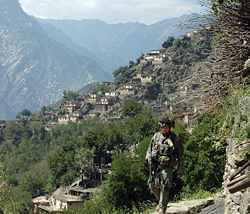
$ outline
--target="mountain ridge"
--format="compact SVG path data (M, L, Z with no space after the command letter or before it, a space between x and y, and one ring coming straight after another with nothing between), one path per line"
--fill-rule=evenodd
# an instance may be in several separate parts
M18 1L12 1L0 0L0 57L0 72L1 76L0 81L0 96L6 104L0 110L2 116L1 119L13 119L13 116L9 117L6 109L10 108L16 113L25 108L27 108L33 111L37 110L41 107L49 104L61 98L63 90L79 90L84 85L94 81L99 81L105 79L112 79L109 75L104 72L102 68L93 61L88 59L49 37L39 24L29 16L23 12Z
M69 20L42 19L36 18L36 20L40 23L42 27L46 24L50 24L61 31L77 45L86 49L93 55L94 54L104 69L110 73L119 67L127 64L131 60L135 60L142 53L146 53L153 49L160 48L162 43L170 36L178 37L183 34L187 34L187 30L181 30L177 28L178 22L183 22L190 16L186 15L181 16L183 17L177 18L165 19L159 22L149 25L137 22L129 22L125 23L109 24L97 19ZM55 35L53 38L56 40L58 39Z

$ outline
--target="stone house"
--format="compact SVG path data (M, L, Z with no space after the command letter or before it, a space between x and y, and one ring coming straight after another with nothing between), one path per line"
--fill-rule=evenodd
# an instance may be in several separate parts
M132 79L141 79L142 78L142 74L141 73L137 73L135 76L134 75Z
M90 193L94 191L93 189L83 189L82 187L78 186L72 186L72 185L68 187L61 187L54 192L51 196L40 196L36 198L33 199L34 214L45 213L58 212L62 212L66 210L71 210L80 206L83 204L84 200L88 200L90 197Z
M166 54L162 53L161 54L161 50L151 50L151 52L146 55L145 58L146 62L147 60L151 60L152 62L152 64L162 64L165 58L166 58Z
M100 103L103 105L108 105L109 104L108 99L104 97L105 98L102 98L100 99Z
M152 54L148 53L145 57L146 62L148 60L154 60L155 54Z
M160 104L162 105L157 105L153 107L153 114L155 117L159 117L160 116L168 111L167 105L165 104Z
M81 196L65 195L53 195L51 198L51 205L62 211L65 210L70 210L74 208L78 207L78 206L83 204L83 198Z
M99 100L102 96L102 94L98 93L97 94L93 94L89 93L89 97L86 101L93 104L99 101Z
M152 64L162 64L163 63L163 59L164 59L160 54L159 56L155 56L153 60Z
M119 91L120 96L122 97L128 95L134 95L135 94L134 87L133 85L126 85L122 87Z
M152 50L151 49L150 54L155 54L156 55L160 54L160 50Z
M154 60L155 57L160 55L160 50L151 50L150 53L148 53L145 57L146 62L148 60Z
M102 112L107 111L108 107L108 105L107 104L103 104L100 102L98 103L96 103L95 106L94 110L97 112Z
M152 77L150 76L144 76L146 77L141 77L141 82L142 84L151 83L152 81Z
M75 112L71 114L59 115L58 118L58 124L61 124L59 125L65 124L65 125L69 123L70 122L77 123L79 121L81 114L80 112Z
M77 109L80 108L80 104L79 101L73 100L68 100L70 101L66 101L63 106L69 113L75 112L73 111Z
M119 93L115 91L111 92L106 92L105 95L107 97L114 97L119 95Z
M155 78L152 76L146 76L139 73L137 73L136 76L133 77L132 82L132 83L141 82L143 84L153 82L151 81Z

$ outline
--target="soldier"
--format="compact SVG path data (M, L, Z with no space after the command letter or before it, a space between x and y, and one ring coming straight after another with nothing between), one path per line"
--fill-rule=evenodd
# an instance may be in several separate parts
M168 118L163 118L158 121L163 131L155 133L152 139L146 155L146 159L151 166L151 175L149 181L149 185L150 189L153 193L158 201L159 201L159 205L157 206L157 210L159 210L159 214L164 214L166 210L168 201L169 191L172 186L173 173L178 162L177 176L181 177L184 172L184 165L183 146L179 139L175 134L171 132L171 128L174 127L174 121L172 121Z

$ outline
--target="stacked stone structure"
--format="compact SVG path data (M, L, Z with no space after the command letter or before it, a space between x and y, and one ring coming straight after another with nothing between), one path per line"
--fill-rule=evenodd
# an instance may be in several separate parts
M241 142L238 138L235 138L235 129L233 128L230 136L227 140L228 146L227 144L226 152L227 160L225 168L224 179L224 184L223 182L224 189L225 207L224 214L245 214L250 213L250 184L249 186L250 178L250 165L249 165L237 175L233 177L240 168L245 164L249 163L249 157L247 157L247 147L249 147L249 140ZM239 109L238 113L235 118L233 127L239 127L242 129L246 129L247 122L249 118L249 108L250 98L249 96L239 102ZM247 121L242 123L241 119L241 115L248 115ZM240 182L235 183L234 187L229 183L233 183L236 179ZM245 177L244 181L240 179Z

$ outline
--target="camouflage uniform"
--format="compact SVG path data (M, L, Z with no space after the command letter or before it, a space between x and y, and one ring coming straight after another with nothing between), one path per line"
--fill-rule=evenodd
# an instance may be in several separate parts
M177 174L184 174L184 165L183 146L179 139L175 134L171 132L164 134L161 132L157 132L153 137L151 141L146 155L146 159L151 158L152 168L153 168L152 173L152 183L149 182L149 186L156 198L159 202L159 209L160 213L165 213L167 206L168 201L169 191L172 186L173 171L175 170L175 166L178 164ZM152 148L152 153L151 151Z

